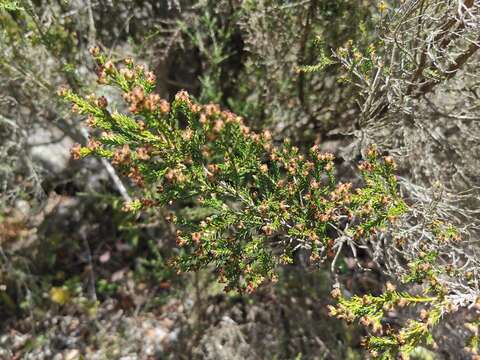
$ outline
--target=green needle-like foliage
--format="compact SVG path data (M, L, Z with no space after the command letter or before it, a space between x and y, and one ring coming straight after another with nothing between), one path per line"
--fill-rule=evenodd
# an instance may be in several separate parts
M299 248L307 249L312 262L320 260L323 255L331 255L335 239L342 235L356 239L369 236L400 214L405 207L397 192L397 183L393 172L396 165L390 157L380 159L375 148L369 150L368 160L359 167L365 181L363 187L353 189L351 183L339 183L334 176L334 155L320 152L314 146L305 156L287 140L276 147L272 142L272 137L268 130L259 135L251 131L241 118L212 104L200 105L193 102L186 92L180 91L171 104L152 92L156 83L153 74L127 60L121 70L94 49L93 53L99 66L99 81L120 88L129 107L130 115L110 111L105 97L82 97L66 89L61 90L61 96L73 103L73 110L88 116L88 123L91 128L104 130L100 135L93 131L88 146L73 148L74 157L93 155L107 158L140 187L146 187L141 198L125 206L129 209L138 210L144 206L164 206L180 201L194 203L208 210L209 216L196 221L173 217L178 226L177 241L185 250L176 262L182 270L194 270L213 263L221 280L226 282L229 288L252 290L266 279L274 279L278 265L294 262L294 254Z
M331 295L338 300L338 306L330 306L330 315L349 322L358 321L370 331L370 336L365 339L364 344L373 356L383 359L396 359L399 354L407 356L421 343L433 344L432 328L437 325L443 314L454 310L444 298L441 293L432 292L431 295L412 295L406 292L399 292L393 284L387 283L385 292L377 296L372 295L354 296L348 299L343 297L338 289L333 290ZM419 320L410 319L400 328L391 326L385 322L387 312L394 311L400 312L404 308L413 308L421 306L418 316Z
M154 94L155 76L128 58L123 66L106 59L96 47L91 50L98 66L98 82L119 88L128 106L128 115L111 110L106 97L80 96L67 89L60 89L60 95L72 103L74 112L86 115L91 136L86 147L76 146L71 151L75 158L93 155L108 159L141 190L137 199L124 205L126 211L138 211L143 208L181 205L194 208L199 216L181 216L181 211L170 217L177 227L177 243L182 249L174 262L182 272L213 266L220 281L226 283L225 290L252 291L265 281L275 281L279 266L289 264L314 264L329 260L335 264L345 242L354 247L367 238L372 238L405 212L407 207L398 194L394 160L389 156L381 158L374 145L367 150L367 158L358 167L363 180L359 186L341 182L335 178L334 157L331 153L321 153L315 145L305 154L287 140L275 145L269 131L258 134L250 130L242 118L213 104L201 105L194 102L185 91L180 91L171 103ZM339 289L333 291L340 304L331 308L331 315L350 321L358 320L375 331L365 343L373 354L389 358L398 352L409 352L421 341L431 339L429 329L438 322L444 305L440 292L433 296L415 296L388 288L381 296L342 298ZM426 303L431 309L426 322L411 321L397 333L384 333L382 322L385 311L396 306L416 305ZM412 272L405 281L433 280L435 274L422 264L412 264ZM439 290L431 285L430 291Z

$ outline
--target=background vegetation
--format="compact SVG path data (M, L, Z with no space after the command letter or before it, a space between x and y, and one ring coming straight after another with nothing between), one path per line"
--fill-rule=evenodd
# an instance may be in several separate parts
M360 359L365 358L476 359L478 348L478 276L480 113L479 66L480 0L345 1L341 0L272 1L268 0L62 1L0 0L0 359Z

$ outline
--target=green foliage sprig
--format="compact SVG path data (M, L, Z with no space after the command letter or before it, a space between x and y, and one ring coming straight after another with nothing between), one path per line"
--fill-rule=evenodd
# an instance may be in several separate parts
M177 242L184 250L175 262L181 270L193 270L213 264L220 280L225 282L228 288L252 290L267 279L275 279L277 266L294 262L296 252L301 248L308 250L310 262L317 262L326 256L333 257L335 238L346 237L354 240L372 235L404 211L405 205L397 193L397 182L394 174L395 164L391 157L381 158L373 146L368 152L368 159L359 166L365 184L355 189L350 183L340 183L334 176L334 155L321 152L314 146L306 156L287 140L277 146L272 143L272 137L268 130L260 134L253 133L245 124L243 119L212 104L198 105L183 91L179 92L171 104L154 93L155 79L153 73L127 59L121 68L94 48L92 52L98 66L98 78L100 83L112 85L120 89L129 107L129 115L110 110L105 97L82 97L67 89L62 89L59 94L72 103L74 111L87 116L92 135L86 147L75 146L72 152L75 158L94 155L110 159L117 168L143 189L142 197L126 205L126 209L135 211L147 206L163 206L181 202L203 208L209 216L195 220L171 216L178 227ZM98 135L96 128L104 132Z
M184 91L180 91L170 103L155 94L155 75L128 58L121 64L107 59L96 47L90 51L97 62L99 83L113 86L121 90L128 109L124 114L114 110L105 97L92 95L83 97L68 89L61 89L58 94L72 103L72 111L86 116L91 136L86 146L76 145L72 150L73 157L78 158L92 155L108 159L140 189L138 197L124 206L126 211L138 211L145 208L181 205L187 209L195 209L196 216L185 216L178 211L169 217L177 226L177 243L181 249L174 262L180 271L189 271L212 266L226 290L252 291L265 281L275 281L280 266L295 263L319 264L328 259L334 266L345 242L353 246L385 229L408 209L398 193L394 159L389 156L381 157L374 145L367 150L365 160L358 167L363 181L357 186L339 181L335 176L334 157L331 153L321 153L315 145L305 155L287 139L276 145L269 131L258 134L250 130L242 118L213 104L202 105L197 103ZM436 254L429 253L410 264L410 273L405 275L404 282L429 283L424 295L412 295L406 292L398 292L390 283L382 295L344 298L337 288L333 293L339 304L331 309L331 315L350 322L358 320L373 331L364 343L373 355L388 358L411 352L421 342L432 343L431 331L449 307L432 265ZM423 306L419 320L411 320L395 331L384 323L385 313L395 308ZM454 230L436 225L449 239L455 237Z
M369 336L365 338L364 344L374 358L387 359L396 359L398 355L406 357L418 346L424 343L434 345L432 330L439 322L444 314L456 309L447 301L441 292L435 292L433 287L428 289L422 294L418 295L398 291L393 284L387 282L385 291L379 295L354 296L350 298L343 297L340 290L335 288L332 292L332 296L338 300L338 306L330 306L330 315L351 323L357 321L369 330ZM387 313L419 309L417 319L410 315L404 325L392 324L387 321Z
M0 3L0 10L14 11L23 10L25 9L21 6L20 6L18 1L10 0L1 0Z

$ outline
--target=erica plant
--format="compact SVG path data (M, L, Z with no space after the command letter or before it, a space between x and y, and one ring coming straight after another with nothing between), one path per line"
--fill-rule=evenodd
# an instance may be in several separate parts
M320 152L315 145L305 155L288 140L276 143L268 129L259 134L251 130L242 118L213 104L199 105L184 91L178 92L171 103L154 93L156 83L154 74L129 59L119 62L110 61L96 48L91 48L97 66L98 82L120 89L126 104L124 113L118 111L102 96L81 96L64 87L58 93L73 105L72 110L86 117L91 136L86 146L77 145L71 150L74 157L96 156L107 159L139 189L135 200L125 203L125 211L139 211L144 208L159 207L194 206L201 215L193 218L174 213L169 219L177 226L177 243L181 250L173 262L182 271L191 271L209 266L214 268L219 281L225 284L225 289L250 292L264 282L275 281L280 267L287 264L313 266L328 263L333 269L344 248L354 250L366 240L372 241L407 211L407 204L399 197L394 160L391 156L382 157L374 146L366 150L366 159L357 166L362 179L358 186L341 182L335 177L334 155ZM429 337L431 327L437 323L447 306L441 286L429 285L418 295L397 291L393 285L388 285L385 293L378 296L344 298L338 287L331 293L339 304L331 309L331 315L350 321L358 320L373 331L366 343L372 354L388 358L399 352L408 353L418 343ZM432 310L422 320L408 323L402 329L384 331L383 317L385 312L396 307L416 306L420 305ZM425 270L417 281L432 280L424 261L416 265ZM411 278L420 276L412 270Z

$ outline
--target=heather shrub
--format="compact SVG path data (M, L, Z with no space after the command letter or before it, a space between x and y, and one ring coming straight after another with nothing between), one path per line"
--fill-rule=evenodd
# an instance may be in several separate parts
M87 117L91 137L86 146L77 145L71 150L75 159L92 155L109 159L139 190L135 199L125 203L124 210L135 212L154 207L195 207L195 216L184 217L177 211L168 217L177 227L177 245L182 249L172 262L182 271L191 271L211 266L226 289L251 292L267 281L276 281L279 266L291 264L303 267L329 265L333 272L345 246L356 256L358 248L376 247L384 241L395 241L398 247L407 246L411 239L400 239L390 232L396 225L409 217L412 210L399 195L394 160L391 156L381 157L375 146L369 146L365 159L358 167L363 179L355 185L340 182L335 176L333 155L319 152L316 145L305 155L287 140L280 144L275 144L269 131L258 134L250 130L242 118L213 104L199 105L186 92L180 91L170 103L153 92L156 80L153 73L127 59L122 62L111 61L95 47L90 50L97 63L98 82L120 89L128 108L128 113L121 113L102 96L91 95L83 97L66 88L59 90L60 96L71 102L73 111ZM395 285L388 282L383 294L345 297L337 282L331 294L339 303L330 310L331 315L350 322L358 320L373 331L364 343L374 356L392 358L398 353L409 355L420 344L433 344L432 330L445 315L461 304L448 296L450 290L442 280L452 272L438 268L438 254L424 245L415 260L408 258L408 270L400 280L405 290L397 291ZM459 233L455 228L438 220L432 220L424 231L435 243L449 245L459 240ZM402 326L394 327L384 324L385 312L406 307L419 311L420 320L408 319ZM419 287L408 287L410 283L423 285Z

